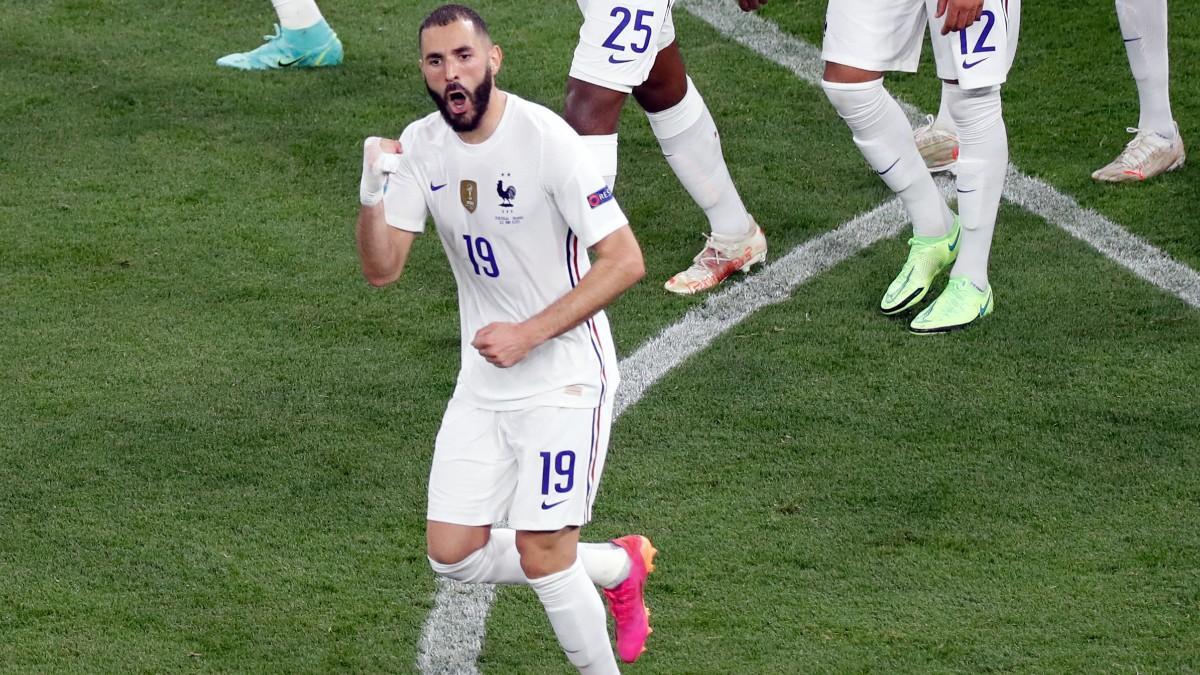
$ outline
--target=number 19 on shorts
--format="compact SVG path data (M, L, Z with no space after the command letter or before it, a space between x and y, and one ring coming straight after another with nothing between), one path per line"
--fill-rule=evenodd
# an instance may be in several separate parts
M552 508L563 501L555 501L550 498L562 495L569 494L574 486L574 474L576 462L576 452L569 450L564 450L556 452L544 451L539 453L542 462L541 481L541 493L544 498L542 505L543 510Z

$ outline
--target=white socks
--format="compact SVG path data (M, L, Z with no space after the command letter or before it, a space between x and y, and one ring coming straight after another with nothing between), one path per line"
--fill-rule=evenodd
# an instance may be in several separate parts
M863 83L834 83L823 80L821 84L831 103L853 132L854 140L871 166L888 186L900 196L911 218L915 235L925 237L941 237L949 233L953 223L953 215L940 194L916 147L910 123L895 100L884 88L881 79Z
M735 239L744 238L755 227L734 185L723 156L719 136L710 112L689 77L687 92L681 101L667 110L646 115L668 163L686 190L705 213L712 233ZM611 188L615 189L618 159L618 134L586 135L582 138L590 153L594 164Z
M683 186L707 216L712 234L741 239L751 232L754 225L734 185L723 156L719 135L713 117L689 76L686 93L681 101L672 107L657 113L646 113L653 131L660 144L664 156Z
M294 30L306 29L320 22L323 18L314 0L271 0L277 14L281 27L285 29Z
M585 135L581 137L592 158L593 164L605 180L611 191L615 189L615 181L618 165L618 133L604 135Z
M578 557L566 570L528 581L541 601L560 644L568 659L580 672L588 675L618 673L615 657L610 644L604 607L599 594L588 577Z
M595 584L608 589L614 588L628 577L631 569L631 561L627 552L622 548L611 543L580 543L577 552L578 558L584 566L588 576Z
M933 126L934 128L956 133L954 122L949 109L949 100L947 88L954 87L958 85L951 85L943 81L942 84L942 93L940 98L939 109Z
M946 93L959 136L960 151L957 163L957 192L960 221L963 228L959 254L949 276L954 277L967 276L978 289L986 289L988 283L987 268L989 254L1008 163L1008 145L1006 129L1003 119L999 86L969 90L962 89L956 85L948 85Z
M528 581L520 565L520 561L515 542L515 531L511 529L493 529L487 544L457 563L445 564L429 559L431 567L437 574L466 583L521 584L526 584Z
M536 579L528 579L522 569L515 541L516 531L505 528L494 528L486 545L457 563L445 564L429 559L430 565L437 574L466 583L525 584L531 586L541 601L561 646L569 659L582 673L608 674L618 672L608 636L605 610L593 583L611 588L628 577L630 566L629 556L624 549L610 543L579 543L576 560L566 570Z
M487 544L461 561L451 564L443 564L430 559L430 565L437 574L467 583L524 584L529 583L520 565L520 557L515 544L515 530L507 528L493 528ZM613 588L628 577L631 565L628 552L612 543L580 543L577 550L577 558L583 565L587 575L594 584L607 588Z
M1175 138L1175 129L1169 99L1169 81L1167 10L1167 0L1116 0L1116 10L1132 73L1137 84L1140 106L1139 129L1155 132L1169 139Z

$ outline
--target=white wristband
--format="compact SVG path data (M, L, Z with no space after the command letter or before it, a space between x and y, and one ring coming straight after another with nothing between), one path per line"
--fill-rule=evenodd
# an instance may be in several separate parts
M360 203L365 206L373 206L379 203L383 198L388 174L397 172L400 167L401 156L399 154L383 152L380 148L380 137L369 137L364 141L363 170L360 186Z

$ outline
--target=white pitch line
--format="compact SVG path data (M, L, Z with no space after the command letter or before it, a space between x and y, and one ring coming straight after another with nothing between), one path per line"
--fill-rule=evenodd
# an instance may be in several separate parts
M476 664L482 649L487 617L495 596L495 587L491 584L467 584L437 576L437 590L435 604L425 622L418 648L417 667L422 674L453 675L478 672Z
M1062 194L1041 180L1024 174L1010 164L1004 196L1008 200L1058 226L1076 238L1088 244L1137 276L1178 297L1191 306L1200 309L1200 273L1175 259L1093 210L1080 207L1076 201Z
M1083 208L1073 199L1059 192L1045 182L1027 175L1009 163L1004 198L1061 228L1144 280L1181 299L1193 307L1200 308L1200 273L1176 260L1097 212ZM741 12L730 0L680 0L679 6L712 26L720 33L792 72L801 79L819 88L823 69L819 50L806 42L783 32L774 24L754 14ZM926 113L902 101L901 105L911 121L923 123Z
M674 368L760 309L789 299L797 287L877 242L897 235L910 221L899 198L893 198L874 209L793 249L781 258L739 283L724 286L704 303L687 312L681 320L650 340L621 362L622 381L616 395L615 412L619 414L639 401L649 387Z
M795 288L879 240L897 235L909 221L899 200L894 199L800 246L741 283L725 286L621 362L622 384L618 389L613 420L640 399L655 382L760 308L788 300ZM1029 176L1010 164L1004 198L1051 222L1149 282L1200 309L1200 274L1126 231L1102 215L1082 207L1047 184ZM478 673L477 662L482 649L488 613L495 596L494 586L439 579L435 605L426 621L419 644L417 664L421 674ZM722 34L794 73L799 78L819 87L822 68L819 50L753 14L742 13L728 0L681 0L680 6L717 29ZM925 114L907 103L899 102L912 122L923 121Z

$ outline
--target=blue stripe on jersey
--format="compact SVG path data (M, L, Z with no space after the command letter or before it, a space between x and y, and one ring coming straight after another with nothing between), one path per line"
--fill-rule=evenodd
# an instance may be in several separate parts
M565 242L566 248L565 252L566 256L568 276L573 289L577 285L576 270L572 265L572 243L577 242L577 238L574 234L572 230L568 229Z
M589 458L589 462L586 483L585 506L585 521L589 521L591 517L593 494L593 487L596 483L595 476L596 461L598 456L598 449L600 432L601 405L593 409L592 430Z
M607 391L607 380L604 355L602 350L597 327L593 318L589 317L585 323L593 349L596 355L600 366L601 380L600 405L595 408L593 414L591 447L590 451L586 493L589 515L592 489L595 482L594 471L597 458L600 433L601 408ZM572 230L568 229L565 243L566 247L568 275L572 288L576 287L580 277L578 266L579 251L578 239Z
M580 277L578 266L579 252L578 237L568 228L566 241L568 274L573 289L577 284ZM605 393L607 381L604 355L602 349L597 327L593 317L589 317L585 323L594 352L599 362L601 375L601 401Z

